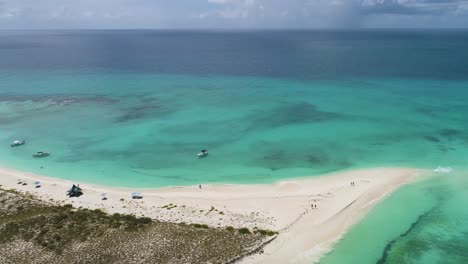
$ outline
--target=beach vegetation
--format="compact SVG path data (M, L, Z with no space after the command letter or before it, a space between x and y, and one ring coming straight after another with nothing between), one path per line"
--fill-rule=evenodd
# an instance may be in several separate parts
M193 224L193 227L197 228L201 228L208 229L209 227L205 224Z
M178 205L175 205L171 203L172 204L165 205L160 208L164 208L168 210L178 207L176 206Z
M253 232L256 233L267 236L273 236L278 234L279 233L271 230L259 229L257 229Z
M78 259L95 263L132 263L137 256L142 263L228 263L260 246L267 236L259 232L251 233L247 228L236 231L233 227L223 228L216 228L203 224L180 224L156 221L149 218L117 213L109 214L97 209L92 210L84 208L80 209L68 204L62 206L37 200L18 193L6 192L0 189L0 256L4 259L8 259L10 263L30 263L31 259L41 259L41 262L52 264L65 263L74 263ZM21 244L21 251L15 250Z
M237 230L239 231L238 232L241 234L251 234L251 231L247 228L241 228Z

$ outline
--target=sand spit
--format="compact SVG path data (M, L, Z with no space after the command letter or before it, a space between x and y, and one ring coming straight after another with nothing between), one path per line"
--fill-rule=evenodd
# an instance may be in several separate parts
M201 189L197 186L179 187L170 187L155 189L137 189L106 187L46 177L5 168L0 168L0 184L3 188L12 189L31 194L43 200L63 204L71 204L76 207L99 209L109 213L121 213L150 217L161 221L206 224L213 227L223 227L232 226L236 228L246 227L252 230L256 228L278 231L279 235L257 254L245 257L240 261L247 263L310 263L328 251L347 229L358 221L379 201L402 185L421 175L424 171L408 168L380 168L350 171L310 178L283 181L266 185L203 185ZM85 193L81 197L67 198L66 192L73 184L79 184ZM135 191L141 192L143 199L132 199L130 194ZM40 181L42 186L34 189L34 181ZM19 179L28 185L18 184ZM108 200L102 200L103 192Z

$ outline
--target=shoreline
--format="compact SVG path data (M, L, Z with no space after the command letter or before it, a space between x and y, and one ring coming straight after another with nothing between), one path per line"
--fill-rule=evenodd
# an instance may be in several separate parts
M71 204L75 207L98 209L111 214L118 213L150 217L156 220L168 222L206 224L213 227L257 228L278 231L279 235L263 249L263 253L244 257L242 263L310 263L317 260L332 248L347 230L363 218L372 207L396 189L423 174L424 170L408 168L379 168L355 170L297 179L280 181L270 184L223 184L203 185L201 190L198 186L178 186L158 188L137 188L109 187L90 184L81 184L84 194L78 198L68 198L65 192L73 185L72 181L42 176L6 168L0 168L0 186L5 189L15 189L21 192L30 194L42 200L59 204ZM134 190L142 193L143 199L135 200L129 196ZM19 178L29 183L25 186L17 184ZM34 181L41 181L41 188L34 188ZM101 193L106 193L107 200L101 200ZM311 205L316 205L318 209L312 209ZM355 182L355 186L350 185L351 180Z

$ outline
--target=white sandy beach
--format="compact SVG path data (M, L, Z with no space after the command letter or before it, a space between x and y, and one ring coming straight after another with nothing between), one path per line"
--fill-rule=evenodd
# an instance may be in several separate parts
M421 170L406 168L381 168L351 171L312 178L284 181L268 185L204 185L200 190L198 186L180 187L171 187L156 189L133 189L105 187L41 176L0 167L0 186L5 189L14 189L32 194L40 199L61 204L71 203L76 207L97 208L109 213L126 213L149 217L163 221L207 224L214 227L230 226L268 229L279 231L278 237L264 248L264 252L244 259L243 263L311 263L329 250L345 231L363 217L377 202L402 185L422 174ZM85 194L78 198L67 198L66 193L73 183L79 184ZM134 191L140 191L144 197L140 200L131 200L130 193ZM41 181L42 188L34 188L34 181ZM106 193L108 200L101 200L101 193ZM18 185L18 179L25 181L27 185ZM311 209L312 204L317 205L317 209ZM350 185L352 181L356 182L354 187Z

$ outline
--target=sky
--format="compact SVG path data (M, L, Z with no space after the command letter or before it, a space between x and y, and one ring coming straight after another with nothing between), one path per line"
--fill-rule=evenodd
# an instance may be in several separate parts
M124 29L139 28L172 29L270 29L295 28L301 29L336 28L468 28L468 0L0 0L0 29Z

